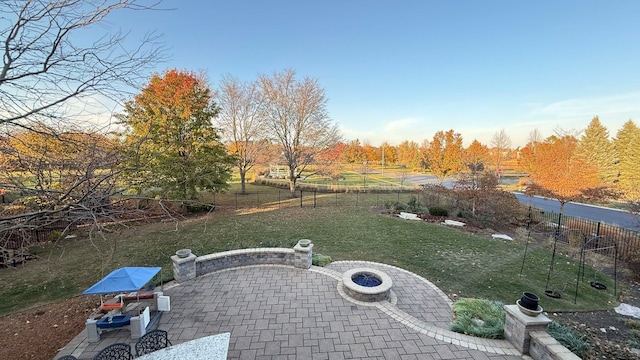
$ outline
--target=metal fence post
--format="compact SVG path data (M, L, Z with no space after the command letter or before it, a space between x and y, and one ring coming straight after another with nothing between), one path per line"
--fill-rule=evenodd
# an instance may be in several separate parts
M235 192L235 208L238 209L238 192Z
M257 206L258 208L260 207L259 196L259 191L256 191Z
M316 202L317 192L315 189L313 193L314 194L313 197L313 207L316 208Z
M559 213L558 215L558 219L556 233L556 240L560 235L560 229L561 225L562 213Z
M303 206L303 191L301 188L300 193L300 208L304 207Z

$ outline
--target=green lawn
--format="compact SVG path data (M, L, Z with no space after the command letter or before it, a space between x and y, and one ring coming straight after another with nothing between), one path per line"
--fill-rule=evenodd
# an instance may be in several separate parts
M201 201L213 204L219 207L231 208L266 207L274 208L295 207L301 207L300 190L296 192L296 198L291 198L288 188L279 188L250 184L246 184L246 193L242 195L239 183L233 183L226 193L213 194L209 193L201 194ZM408 191L403 191L398 188L396 191L380 192L370 191L364 192L356 191L338 192L316 191L309 189L302 189L302 207L328 207L383 206L387 203L394 203L399 202L406 203L413 197L419 197L418 192Z
M170 257L177 249L191 248L196 255L241 248L265 246L292 246L301 238L313 239L315 252L330 255L334 260L368 260L399 266L423 276L448 293L455 293L460 296L486 298L513 304L525 290L538 293L545 311L610 309L617 304L611 290L601 292L590 287L587 279L580 287L577 305L573 303L573 288L577 271L577 263L560 256L554 269L552 283L569 283L562 299L555 300L543 296L551 254L546 250L529 248L525 268L526 275L519 276L525 246L516 243L469 235L456 229L420 222L413 222L375 213L365 207L292 208L215 212L208 216L176 223L161 223L117 228L101 237L94 234L91 239L84 236L33 249L42 258L17 268L0 269L0 315L12 312L38 304L77 295L110 271L121 266L163 266L162 276L166 281L172 277ZM612 279L600 276L598 280L613 289Z

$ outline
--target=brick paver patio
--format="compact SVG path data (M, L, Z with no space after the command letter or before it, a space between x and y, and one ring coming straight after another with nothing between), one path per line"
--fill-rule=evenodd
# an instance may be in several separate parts
M171 296L171 311L162 315L156 327L167 331L173 344L223 332L231 332L228 359L498 359L519 359L518 351L506 341L481 339L450 332L448 328L452 318L451 304L446 295L425 279L404 270L386 265L362 262L335 262L324 268L312 267L309 271L286 266L266 265L232 268L205 275L183 284L165 286L165 294ZM365 266L385 271L394 281L392 301L377 303L360 303L346 297L341 289L340 275L347 269ZM106 346L116 342L136 343L129 336L129 331L113 331L102 335L101 342L89 344L83 331L60 354L71 353L80 359L89 359Z

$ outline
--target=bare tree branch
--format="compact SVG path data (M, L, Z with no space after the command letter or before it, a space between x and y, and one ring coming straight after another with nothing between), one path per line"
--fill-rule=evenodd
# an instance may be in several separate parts
M223 132L224 140L229 146L231 154L236 155L236 165L240 174L242 193L245 193L246 174L255 164L261 154L266 153L268 144L266 137L267 124L265 120L265 101L256 82L241 82L237 79L230 76L224 76L220 83L217 99L221 110L217 118L217 122Z
M315 155L340 141L340 135L337 126L329 120L326 108L327 101L324 90L318 83L317 79L307 78L298 81L295 77L295 71L290 69L279 73L274 73L271 77L263 75L259 79L260 86L265 99L267 110L267 121L270 134L279 142L282 147L283 155L289 168L289 180L291 195L295 194L297 178L312 161Z
M144 5L137 0L61 0L57 1L35 0L30 1L8 0L2 2L0 29L0 38L3 42L0 75L0 124L13 125L31 130L38 123L59 119L71 120L73 113L72 99L81 100L98 94L117 102L121 100L124 91L132 86L137 86L145 76L144 71L163 58L163 51L158 42L159 37L153 33L145 35L137 47L131 49L124 46L128 34L119 31L104 35L87 44L83 43L82 33L96 29L112 12L126 9L133 10L154 9L159 3Z

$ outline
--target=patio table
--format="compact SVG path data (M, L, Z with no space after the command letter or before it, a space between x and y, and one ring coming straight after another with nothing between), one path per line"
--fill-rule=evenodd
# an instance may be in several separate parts
M168 360L179 359L202 360L206 359L217 360L223 360L227 358L227 354L230 337L230 332L208 336L185 342L162 349L153 352L136 358L136 360Z

